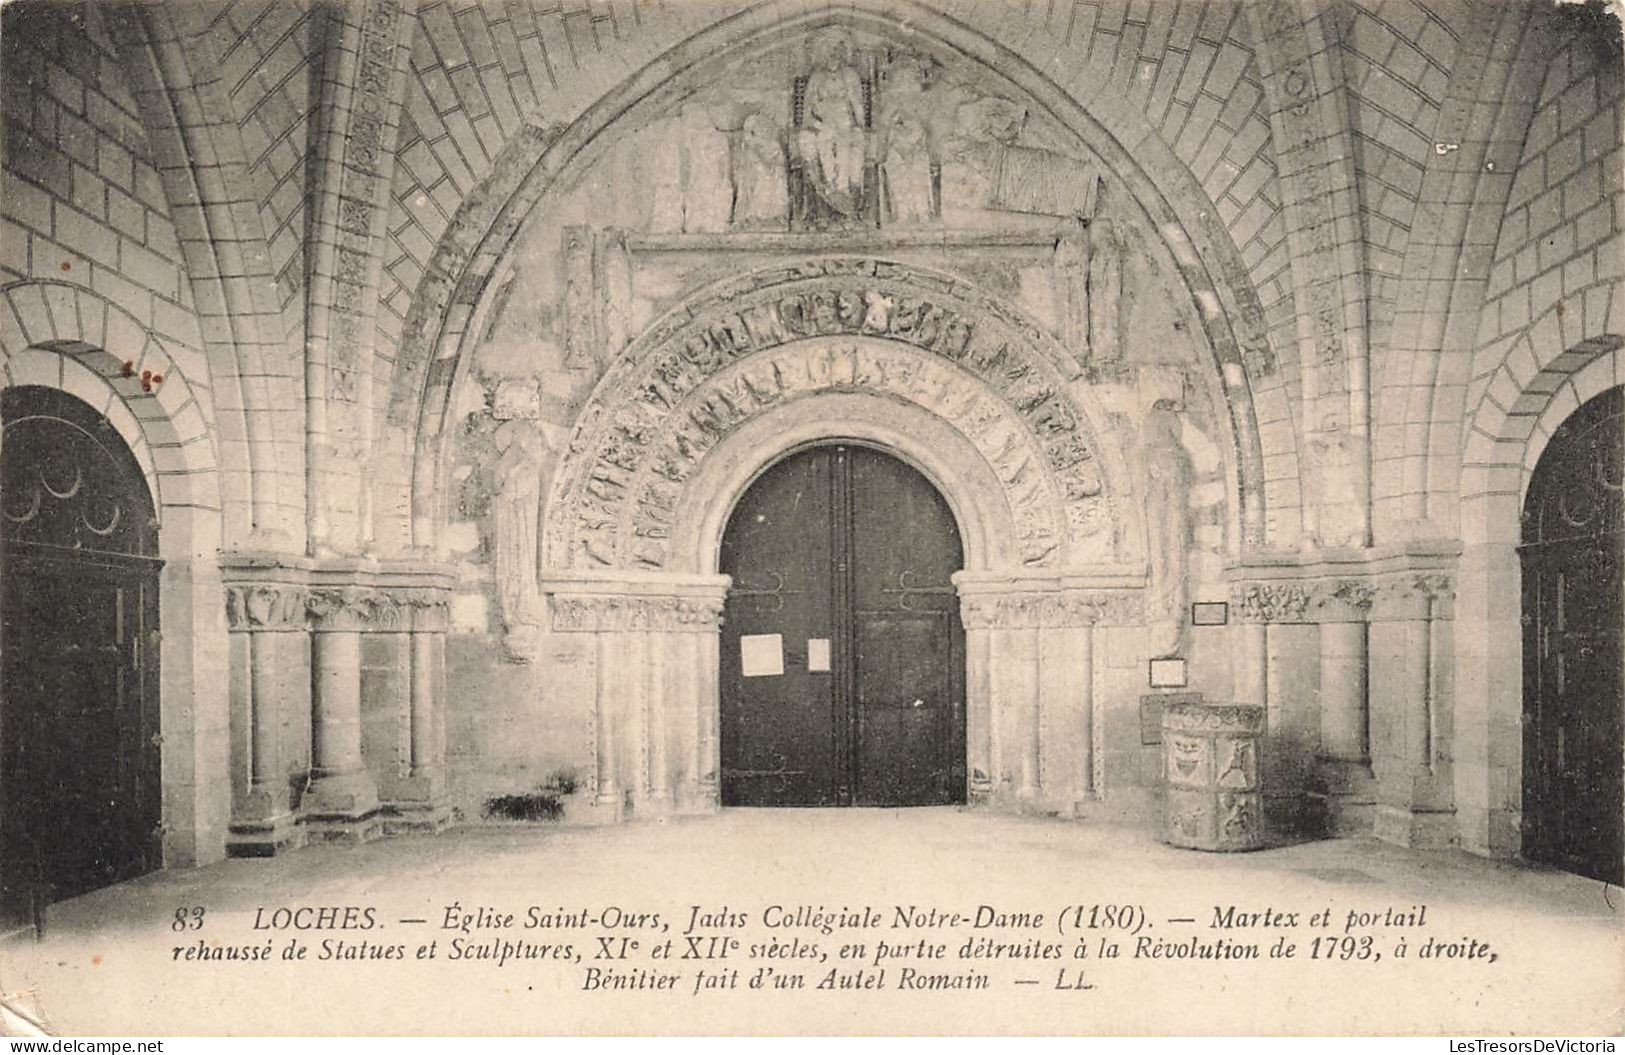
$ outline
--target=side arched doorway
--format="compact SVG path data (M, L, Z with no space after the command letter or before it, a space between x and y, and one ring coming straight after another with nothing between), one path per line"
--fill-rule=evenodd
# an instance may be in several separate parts
M20 385L0 392L3 449L0 453L0 536L6 568L0 579L0 686L0 878L9 915L36 896L59 900L145 873L161 866L159 695L158 527L152 498L138 462L112 425L89 405L57 389Z
M1621 638L1625 511L1621 488L1625 454L1625 389L1615 388L1588 401L1555 431L1534 472L1525 501L1520 551L1523 584L1524 668L1523 851L1529 858L1615 884L1622 882L1622 831L1625 827L1625 794L1622 790L1622 663Z
M966 795L965 638L951 575L965 565L958 529L948 504L927 479L909 465L870 447L840 442L803 449L774 464L747 489L732 514L721 544L721 570L734 578L726 602L720 645L722 804L756 806L897 806L963 803Z

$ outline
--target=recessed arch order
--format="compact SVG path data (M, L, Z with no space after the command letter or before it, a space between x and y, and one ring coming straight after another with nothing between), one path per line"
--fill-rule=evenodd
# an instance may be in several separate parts
M411 436L413 468L410 484L414 542L432 545L443 510L447 425L457 381L467 371L493 282L525 219L565 185L570 171L592 162L619 124L637 125L714 80L728 64L781 45L792 37L836 25L956 53L981 66L1032 107L1046 112L1074 137L1080 149L1097 156L1149 228L1162 237L1200 321L1214 364L1202 379L1229 414L1231 540L1237 546L1264 542L1264 456L1253 408L1253 384L1279 384L1279 378L1257 373L1273 360L1259 303L1238 252L1194 178L1144 119L1117 100L1094 100L1089 111L1023 58L956 20L921 4L855 0L838 8L810 8L787 0L772 0L706 28L637 71L566 127L546 129L527 125L505 148L488 179L461 204L418 284L398 352L389 403L389 420Z

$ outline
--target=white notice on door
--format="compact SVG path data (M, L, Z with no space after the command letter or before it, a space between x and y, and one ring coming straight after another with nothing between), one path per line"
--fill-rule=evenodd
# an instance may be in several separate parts
M818 638L808 638L807 668L808 672L831 672L831 659L830 640Z
M744 635L740 637L742 673L744 677L781 676L784 672L782 637L779 633L760 635Z

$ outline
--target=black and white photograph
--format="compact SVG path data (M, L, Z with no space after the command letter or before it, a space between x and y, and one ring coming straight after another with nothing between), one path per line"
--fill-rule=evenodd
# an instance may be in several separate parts
M799 1035L1618 1037L1625 1028L1625 69L1620 0L7 0L0 27L0 1037Z

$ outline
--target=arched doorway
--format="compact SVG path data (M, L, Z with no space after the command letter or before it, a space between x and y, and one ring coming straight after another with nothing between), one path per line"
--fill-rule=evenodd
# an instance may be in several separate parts
M1520 553L1523 577L1524 673L1523 847L1525 856L1614 884L1622 881L1622 706L1622 546L1625 542L1625 502L1622 497L1625 389L1615 388L1588 401L1556 430L1536 467L1525 502Z
M900 806L965 802L965 650L959 603L949 577L964 565L959 531L946 501L918 471L885 453L856 444L826 444L795 452L768 469L743 494L722 537L721 570L734 578L726 600L720 647L722 800L726 806Z
M161 865L157 525L152 498L135 457L109 422L86 403L60 390L21 385L0 393L4 438L0 459L0 532L6 568L0 579L0 656L5 699L0 711L0 877L6 906L13 912L33 898L60 900L153 870Z

